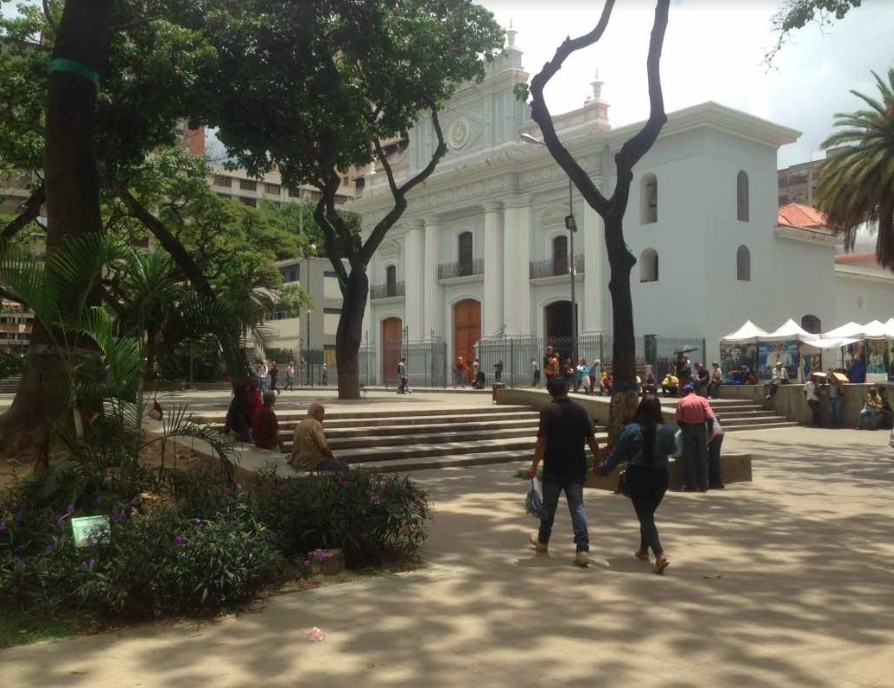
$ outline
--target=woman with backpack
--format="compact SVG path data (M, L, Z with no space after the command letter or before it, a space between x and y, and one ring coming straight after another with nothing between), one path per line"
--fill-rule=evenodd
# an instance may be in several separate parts
M672 427L663 423L660 401L655 394L646 394L641 401L632 420L621 433L615 449L597 469L602 475L607 475L621 463L628 463L626 477L630 497L640 524L640 546L633 556L642 561L649 561L649 547L655 556L654 570L655 574L662 574L669 564L660 542L654 515L666 492L668 485L668 456L675 450L675 435Z

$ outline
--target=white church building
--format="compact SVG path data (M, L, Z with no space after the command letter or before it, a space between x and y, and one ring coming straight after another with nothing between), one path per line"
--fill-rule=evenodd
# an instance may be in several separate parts
M571 334L569 237L564 218L572 211L577 223L573 255L579 335L610 334L612 321L607 260L601 219L574 188L570 210L568 178L543 147L523 141L522 134L541 137L527 105L517 100L512 89L529 79L510 29L508 49L488 66L485 81L461 88L439 116L449 151L432 176L409 195L409 206L377 252L369 268L371 291L364 326L378 381L396 365L388 351L400 351L400 341L445 341L447 365L458 356L473 357L478 340L503 337L566 338ZM835 263L837 239L820 226L781 220L777 202L777 150L797 140L801 132L710 102L670 113L657 142L636 167L624 227L627 244L638 262L631 277L636 334L705 341L707 362L719 356L719 338L750 319L771 330L791 318L825 331L852 320L861 322L892 317L893 276L872 267ZM603 191L610 196L615 184L614 156L642 123L612 128L598 77L583 108L554 117L561 139ZM430 121L422 116L393 162L398 182L426 166L437 142ZM361 215L365 235L394 205L384 174L367 175L362 197L346 207Z

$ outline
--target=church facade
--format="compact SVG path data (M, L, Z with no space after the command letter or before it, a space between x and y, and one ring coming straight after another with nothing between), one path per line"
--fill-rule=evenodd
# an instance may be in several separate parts
M489 65L484 82L460 89L439 117L449 151L432 176L409 195L409 207L378 250L369 268L371 292L364 323L368 352L375 352L374 378L381 382L394 364L387 352L402 342L445 341L447 365L460 355L474 358L477 341L507 337L563 338L571 335L570 272L574 273L578 334L611 333L610 277L601 220L570 184L545 147L524 141L523 135L540 138L527 106L516 99L513 87L529 79L510 30L510 48ZM835 261L836 238L826 231L779 226L777 202L777 150L800 136L796 131L711 102L670 113L657 142L636 167L624 227L627 244L638 261L631 276L636 334L705 340L707 361L719 357L719 338L751 319L772 330L787 319L813 318L826 330L851 320L888 319L894 284L885 272L871 275L838 274ZM598 77L583 108L554 117L560 138L607 196L614 190L614 156L642 123L612 129ZM422 117L410 134L409 143L392 160L399 183L427 165L437 141L430 121ZM394 205L384 174L367 175L362 197L346 207L362 216L364 234ZM564 219L572 213L575 219L574 252ZM860 292L860 315L844 300Z

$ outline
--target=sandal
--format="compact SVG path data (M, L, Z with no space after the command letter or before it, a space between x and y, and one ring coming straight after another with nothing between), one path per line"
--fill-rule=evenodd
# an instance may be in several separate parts
M653 569L654 573L660 575L664 573L665 569L669 566L669 562L666 557L662 554L657 558Z
M645 561L646 562L650 561L648 551L646 550L638 550L634 552L635 558L641 561Z

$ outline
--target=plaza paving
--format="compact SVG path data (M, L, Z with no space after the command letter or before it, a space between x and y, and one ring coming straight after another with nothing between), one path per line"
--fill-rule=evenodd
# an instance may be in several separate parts
M0 651L0 684L25 688L60 686L171 688L293 686L530 686L553 685L697 687L803 686L840 688L894 685L894 508L894 455L884 433L799 429L747 432L728 437L726 450L753 452L755 481L706 494L670 494L658 514L662 540L672 564L663 578L630 556L639 539L629 501L606 493L587 491L593 562L587 571L573 567L569 517L561 504L550 556L537 555L525 546L535 521L523 513L524 482L512 478L516 464L415 473L430 492L436 511L425 553L428 569L273 597L252 612L211 622L163 622L107 634ZM306 633L316 625L329 635L324 643L309 643Z

